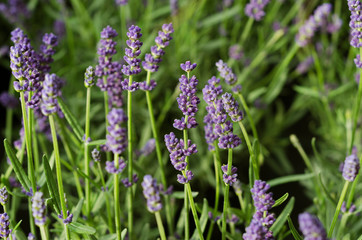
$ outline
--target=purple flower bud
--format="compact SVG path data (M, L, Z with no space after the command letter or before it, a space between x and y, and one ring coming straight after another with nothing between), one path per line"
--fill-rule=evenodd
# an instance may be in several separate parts
M6 204L8 200L8 193L6 188L4 185L4 187L0 189L0 201L1 205L6 205Z
M235 60L237 61L241 60L244 55L244 53L240 45L236 44L234 45L232 45L229 49L229 56L230 58Z
M253 197L254 205L256 208L256 210L262 212L267 211L271 209L275 202L273 198L273 193L267 193L270 187L270 185L265 182L260 180L256 180L252 189L251 190Z
M141 183L143 190L143 194L147 201L147 209L152 213L159 211L162 209L162 205L160 195L160 190L156 180L150 175L145 175L142 183Z
M0 104L7 108L13 109L17 107L18 107L19 103L19 99L10 94L6 92L2 92L0 95Z
M307 72L308 72L308 71L314 62L314 60L312 56L307 57L306 59L299 63L296 69L296 70L299 74L303 74Z
M242 120L243 118L243 112L238 109L239 106L238 105L237 100L236 102L234 98L231 93L226 93L222 95L222 99L224 106L224 108L232 120L232 121L237 122Z
M44 115L47 116L54 113L58 111L58 105L57 98L60 94L60 81L59 77L54 74L46 74L45 77L43 84L43 88L41 94L42 97L41 110Z
M115 154L120 154L126 149L127 145L127 132L125 128L121 127L122 123L126 122L127 121L127 117L122 109L113 108L109 113L107 117L109 124L107 131L108 129L108 134L106 135L107 143L106 143L108 148Z
M32 211L35 223L37 226L41 226L45 224L46 220L45 214L46 206L45 208L45 203L42 192L35 192L34 196L32 198Z
M147 156L153 152L155 148L156 144L156 142L154 138L153 138L149 140L148 140L144 146L141 150L141 154L145 156Z
M31 233L29 233L27 239L30 240L35 240L35 236Z
M62 220L64 224L69 224L71 223L73 218L73 214L70 214L69 210L67 210L67 218L64 219L62 210L61 212L62 213L58 215L58 218Z
M257 220L253 218L250 224L246 229L245 233L243 235L243 239L246 240L270 240L274 239L272 234L271 231L266 228L262 223L262 222Z
M9 217L7 213L2 213L4 214L0 214L0 237L7 239L10 236L8 235L12 232L9 229L10 221Z
M101 158L100 152L95 148L94 148L91 153L92 155L93 160L96 162L100 162Z
M106 161L106 166L105 168L108 173L113 174L118 174L122 173L126 166L126 164L124 160L120 157L118 161L118 168L116 168L115 163L110 161Z
M359 159L358 158L356 153L352 153L352 154L346 157L343 168L343 172L342 173L343 177L346 181L353 182L355 179L359 171L360 167Z
M182 174L177 174L177 181L182 184L185 184L192 180L193 176L194 177L193 173L190 170L186 170L185 172L185 176Z
M196 68L197 64L195 63L191 64L191 62L189 61L187 61L183 64L184 63L180 64L181 69L185 71L186 72L190 72Z
M237 76L233 73L231 68L225 63L221 60L220 60L216 63L217 69L219 72L221 77L225 79L225 80L228 85L232 85L236 83L237 79Z
M115 0L116 5L122 6L127 5L128 1L129 0Z
M269 3L269 0L250 0L250 4L249 2L245 7L245 13L248 17L252 18L257 21L261 21L265 14L264 10L265 6Z
M125 54L124 58L125 62L129 65L123 65L122 67L122 73L128 76L137 74L141 72L140 66L139 65L141 60L136 58L141 54L140 48L143 43L138 39L142 36L141 31L141 30L138 26L132 25L127 33L127 37L130 39L126 41L126 43L129 48L125 48Z
M228 168L228 165L223 165L221 168L224 174L223 175L223 180L226 185L228 185L232 186L237 180L237 168L233 166L232 165L230 176L227 172Z
M133 174L132 181L128 181L130 180L127 178L125 178L121 180L125 187L128 188L132 186L132 185L137 183L138 181L138 176L137 174Z
M84 86L87 88L92 87L94 84L94 75L95 77L94 68L91 66L89 66L86 70L85 74L84 75Z
M309 213L305 212L306 213L299 214L298 219L300 229L304 236L304 239L309 240L319 239L322 240L327 240L327 235L325 230L322 224L319 219L315 216Z

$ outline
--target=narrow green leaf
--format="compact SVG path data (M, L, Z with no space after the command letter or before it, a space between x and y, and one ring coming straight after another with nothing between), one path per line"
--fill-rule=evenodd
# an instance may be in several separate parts
M12 231L15 231L20 225L22 221L21 219L15 226Z
M72 210L73 216L73 221L76 222L79 216L83 206L84 200L84 198L81 198L76 206L76 208L75 206Z
M285 201L286 201L289 196L289 193L285 193L283 196L276 200L273 206L271 207L276 207L280 205Z
M19 161L16 156L15 152L7 140L8 139L4 139L4 144L6 153L10 160L14 169L16 175L19 181L26 191L29 192L31 185L29 178L28 178L26 173L22 167L21 163Z
M206 18L202 21L199 23L198 28L203 28L212 26L219 23L240 13L240 5L239 5L234 6L234 7L216 14L211 15L211 16Z
M116 240L117 239L117 235L115 232L114 234L110 234L103 236L100 237L99 240Z
M320 94L319 94L318 90L306 87L300 86L296 86L295 85L294 90L297 92L303 95L309 96L311 97L320 98Z
M94 234L96 231L97 230L92 227L84 225L78 222L73 222L68 225L69 226L69 230L76 233L83 234Z
M203 201L203 207L201 213L200 222L200 226L203 233L205 229L208 219L208 203L206 198L204 198ZM198 232L195 228L195 230L191 238L192 239L197 239L198 237Z
M45 154L43 157L43 164L46 180L49 192L50 195L53 200L55 209L58 214L60 213L60 199L56 181L55 181L53 173L49 164L48 158L47 158Z
M184 199L185 193L182 191L176 191L171 194L171 198L182 199ZM199 193L197 192L192 192L192 196L193 198L197 197Z
M87 178L93 185L99 189L101 189L101 185L97 183L91 178L78 168L77 167L77 171L83 178Z
M95 146L102 145L106 144L106 139L102 139L98 140L92 141L88 143L88 146Z
M274 180L267 181L268 184L272 187L286 183L288 183L292 182L305 180L314 177L314 174L312 173L308 174L299 174L286 176L273 179Z
M294 201L294 197L292 197L289 201L288 203L279 216L271 227L270 229L273 233L273 236L277 236L277 235L287 220L288 217L293 209L295 200Z
M58 98L58 102L61 109L66 119L72 128L74 132L81 142L84 135L84 132L79 123L76 119L75 117L70 111L66 105L61 98Z
M288 218L288 224L292 234L295 240L303 240L303 239L295 228L291 219L289 215Z
M321 173L319 173L318 176L318 180L320 187L321 185L322 191L329 201L331 201L332 204L337 205L337 200L333 199L329 192L326 188L324 184L323 183L321 176Z
M123 231L122 229L121 236L121 240L124 240L126 236L127 230L128 229L124 229Z
M150 227L149 223L146 223L142 229L140 238L138 239L142 239L147 240L149 239L150 231Z

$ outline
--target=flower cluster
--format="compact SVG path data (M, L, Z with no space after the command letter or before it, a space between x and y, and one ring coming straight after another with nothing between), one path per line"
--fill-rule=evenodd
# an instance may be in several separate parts
M119 35L112 27L108 26L102 30L101 35L100 45L97 52L99 56L98 60L98 64L95 69L95 74L98 78L97 85L102 91L106 91L112 88L112 84L115 78L119 78L119 74L121 66L120 63L112 61L112 57L117 53L116 48L117 43L113 39Z
M69 210L67 210L67 215L68 217L64 219L62 210L61 212L62 213L58 215L58 218L62 220L64 224L69 224L71 223L73 218L73 214L70 214Z
M239 110L239 106L237 100L236 102L234 98L231 93L226 93L222 95L222 99L224 107L224 108L228 114L232 121L237 122L242 120L243 118L243 112Z
M230 148L234 148L241 144L241 140L238 136L233 134L233 126L231 122L227 120L227 116L226 108L230 112L231 116L236 117L240 113L235 105L234 106L228 105L224 105L223 100L218 97L222 94L222 89L220 86L216 86L220 83L220 79L213 77L208 80L208 84L203 88L203 97L208 106L205 107L208 113L204 118L204 122L206 123L205 130L205 134L206 140L209 145L209 149L213 150L213 144L216 139L219 139L218 146L223 149ZM228 97L225 97L225 101L229 103Z
M23 20L29 18L31 14L30 10L28 8L26 3L22 0L8 0L8 4L2 3L0 3L0 12L7 20L8 21L13 24L17 23L17 25L21 24Z
M84 86L87 88L89 88L93 86L94 84L94 78L95 74L94 69L92 66L89 66L86 70L85 74L84 75Z
M172 23L168 23L170 24L163 24L162 29L163 30L158 32L158 36L155 39L155 41L156 45L151 47L151 53L147 53L145 56L145 61L142 62L143 68L148 71L153 72L159 71L158 70L159 66L157 65L162 61L162 57L165 53L163 49L167 46L169 45L169 41L172 40L171 33L175 32L174 31Z
M52 33L45 33L42 40L43 41L43 45L40 46L41 53L39 56L40 63L39 70L44 73L48 73L50 71L50 67L49 64L53 62L53 58L52 57L55 53L54 47L55 48L58 44L58 37Z
M18 98L15 97L7 92L2 92L0 95L0 103L3 107L13 109L19 106L19 102Z
M264 9L269 2L271 0L250 0L250 1L245 7L245 13L248 17L252 18L257 21L260 21L265 15Z
M325 4L320 5L308 19L300 28L297 35L296 36L296 42L299 46L303 47L307 45L310 41L318 29L328 24L328 18L332 10L332 5L328 3L323 3Z
M327 235L325 230L322 224L319 219L315 216L309 213L305 212L306 213L299 214L298 219L300 229L303 235L305 240L312 240L316 239L327 240Z
M179 80L181 93L177 99L179 109L180 109L185 117L183 117L180 119L175 119L173 125L175 129L182 130L186 129L194 128L198 125L195 118L196 113L198 110L197 106L200 102L199 98L196 95L196 88L198 84L198 79L193 75L190 79L184 75L182 75Z
M109 113L107 117L109 125L107 129L108 130L108 134L106 136L107 142L106 142L108 149L112 151L115 154L121 154L127 147L127 133L126 129L121 126L122 124L123 123L127 121L127 117L123 110L117 108L113 108Z
M43 115L47 116L51 114L55 113L60 110L59 109L57 98L60 94L61 81L57 75L53 74L46 74L45 77L43 84L42 95L41 110L43 114Z
M175 134L172 132L170 134L166 134L165 136L165 140L166 146L168 150L170 153L170 159L172 164L176 170L183 172L185 172L185 174L179 174L177 175L178 181L179 182L183 184L188 183L193 177L193 175L191 171L185 171L186 170L187 165L186 158L186 157L191 155L192 154L197 153L196 145L191 143L189 139L186 148L184 143L185 142L181 139L176 138Z
M9 229L10 221L9 217L7 213L2 213L4 214L0 214L0 237L7 239L11 232Z
M128 29L127 36L129 38L126 42L128 48L125 48L125 54L124 59L128 65L123 64L122 70L123 74L129 76L137 74L141 72L140 66L140 61L141 61L138 57L141 53L140 47L144 44L138 39L140 39L142 35L141 33L141 29L137 26L133 25Z
M129 0L115 0L116 5L122 6L127 5L128 1Z
M46 220L45 212L46 208L45 203L42 192L35 192L34 196L32 198L32 211L34 219L36 225L41 226L45 224Z
M101 160L101 158L100 151L95 148L94 148L91 153L92 155L92 159L96 162L100 162Z
M6 205L6 204L8 200L8 193L6 187L4 187L0 189L0 204L2 205Z
M260 180L256 180L252 189L251 190L256 211L253 216L252 220L250 224L246 229L246 231L243 235L243 240L261 239L266 240L270 240L274 239L270 228L275 221L275 215L269 212L275 202L273 198L273 193L267 193L270 187L266 182Z
M361 29L362 25L361 17L362 1L348 0L348 6L351 13L349 26L351 27L351 34L352 38L350 42L351 46L358 48L362 47L362 41L361 43L362 35Z
M233 166L231 166L231 171L230 175L226 172L228 172L228 165L223 165L221 168L223 172L223 180L226 185L228 185L232 186L237 180L237 168Z
M225 79L225 80L228 85L232 85L236 83L237 79L237 76L233 73L231 68L225 63L221 60L220 60L216 63L217 69L219 72L221 77Z
M157 183L156 179L152 178L152 176L150 175L145 175L142 184L141 183L143 190L143 194L147 201L147 206L148 210L152 213L159 211L162 209L162 205L160 195L160 189Z
M132 185L137 183L138 181L138 176L137 174L133 174L131 182L128 178L125 178L121 180L124 186L127 188L131 187Z
M228 54L230 56L228 57L237 61L241 60L243 58L244 54L244 53L240 45L236 44L231 46L230 46Z
M122 159L124 158L119 157L118 162L118 168L116 168L114 162L108 161L106 161L106 166L105 168L108 173L113 174L118 174L122 173L126 166L126 164L124 160Z
M347 181L352 182L354 181L359 171L360 167L360 162L357 156L357 155L355 148L351 155L347 156L344 162L342 174L344 179Z
M302 74L307 73L310 68L314 62L314 58L311 56L308 57L298 64L297 69L296 67L296 71L300 74Z

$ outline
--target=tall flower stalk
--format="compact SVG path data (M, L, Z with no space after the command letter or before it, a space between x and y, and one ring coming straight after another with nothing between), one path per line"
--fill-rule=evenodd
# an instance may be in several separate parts
M141 72L140 63L141 59L137 58L141 52L140 47L142 46L142 42L139 40L142 35L141 33L141 29L137 26L132 25L128 30L127 35L128 39L126 42L128 48L125 49L125 54L124 59L127 64L123 65L122 70L124 75L128 76L128 79L124 79L122 84L125 91L126 89L128 93L127 98L127 113L128 119L127 123L128 133L128 180L131 184L133 181L133 147L132 124L132 92L139 88L138 82L133 82L133 76ZM129 239L133 239L133 190L131 185L128 190L128 227Z
M156 125L150 91L156 86L156 82L153 80L151 80L151 74L158 71L158 64L162 61L162 57L165 53L163 49L170 44L168 43L172 38L170 34L174 32L172 23L168 24L163 24L162 31L159 31L158 35L155 40L156 45L151 47L151 53L147 53L145 56L145 61L142 62L143 67L147 72L147 77L145 82L140 83L140 89L145 91L148 109L151 125L153 136L155 140L156 153L160 169L161 175L161 180L163 185L166 190L167 188L167 184L165 170L161 152L160 141L158 135L158 130ZM165 195L165 204L166 216L169 230L172 235L173 232L173 219L171 215L170 200L168 195Z

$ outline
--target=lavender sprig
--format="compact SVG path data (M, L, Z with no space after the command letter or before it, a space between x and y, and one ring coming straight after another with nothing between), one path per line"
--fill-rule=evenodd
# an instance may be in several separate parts
M269 2L269 0L250 0L250 1L245 7L245 14L249 17L257 21L260 21L265 15L264 9Z
M7 239L9 236L11 232L9 229L10 221L9 217L7 213L4 213L0 214L0 237Z
M44 225L45 225L46 220L45 211L46 210L45 203L42 192L35 192L34 196L32 198L32 208L33 216L35 220L35 224L40 227Z
M298 220L301 232L303 233L304 237L305 240L315 240L313 239L327 240L327 236L325 228L317 217L309 213L306 212L298 215Z

